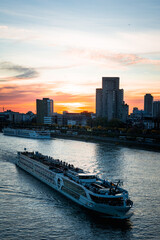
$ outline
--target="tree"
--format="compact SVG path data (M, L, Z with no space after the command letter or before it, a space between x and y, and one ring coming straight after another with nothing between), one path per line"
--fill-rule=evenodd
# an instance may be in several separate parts
M125 124L121 121L118 119L113 119L109 121L107 126L112 128L116 128L114 127L119 128L125 127Z

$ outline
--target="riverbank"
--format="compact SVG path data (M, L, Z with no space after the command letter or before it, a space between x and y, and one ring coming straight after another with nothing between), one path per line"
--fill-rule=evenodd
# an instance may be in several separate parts
M54 138L67 139L81 141L98 142L102 142L107 143L105 142L111 143L116 145L120 145L132 148L136 148L140 149L156 151L160 152L160 144L159 140L158 142L153 141L156 139L145 137L147 136L135 137L128 136L128 139L126 136L122 136L116 137L118 136L111 137L90 135L76 134L78 135L73 134L63 133L59 131L57 132L51 132L51 137Z
M138 148L146 150L159 151L160 153L160 145L159 143L147 142L142 142L134 141L130 140L120 139L116 137L103 137L97 136L79 135L75 136L71 135L61 134L52 134L52 137L55 138L65 139L72 140L76 140L94 142L102 142L106 143L106 142L115 144L116 145L121 145L132 148Z

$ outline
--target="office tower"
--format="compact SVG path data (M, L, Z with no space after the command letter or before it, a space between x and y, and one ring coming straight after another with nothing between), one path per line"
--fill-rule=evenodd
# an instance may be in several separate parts
M153 96L150 94L146 94L144 97L144 110L146 114L148 114L152 116L153 101Z
M128 118L129 110L129 105L127 104L124 103L126 102L123 102L122 107L122 116L121 114L120 119L122 122L126 122Z
M102 89L98 88L97 90L96 88L96 115L97 117L101 117L102 115Z
M153 104L153 117L156 118L160 118L160 101L154 101Z
M51 117L53 113L53 100L48 98L44 98L41 100L37 99L36 102L37 118L37 123L44 124L44 117Z
M103 77L102 80L102 89L96 89L96 116L99 117L107 117L109 121L110 120L114 118L120 119L121 120L126 119L128 115L126 117L124 116L127 111L126 109L126 105L124 108L123 95L123 89L119 89L119 77Z

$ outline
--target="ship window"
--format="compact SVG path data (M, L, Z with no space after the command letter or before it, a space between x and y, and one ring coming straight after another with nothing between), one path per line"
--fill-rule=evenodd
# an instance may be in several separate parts
M66 187L77 193L86 197L86 195L85 190L81 187L77 185L72 182L65 179L63 179L64 185Z
M78 194L67 188L62 186L62 191L66 192L68 194L77 199L79 199L79 194Z
M79 175L79 179L95 179L95 175L90 175L92 176L88 175L89 176L86 175L82 176L84 175Z
M107 198L95 196L90 194L91 199L95 202L98 203L104 204L108 204L114 206L122 206L123 204L123 198Z

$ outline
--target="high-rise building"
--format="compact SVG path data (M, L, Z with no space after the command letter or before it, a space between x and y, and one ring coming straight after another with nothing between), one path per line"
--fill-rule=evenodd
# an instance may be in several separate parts
M145 113L151 116L152 116L153 102L153 96L150 94L146 94L144 97L144 109Z
M44 124L44 117L51 117L53 114L53 100L48 98L43 98L42 100L38 99L36 101L37 118L37 123Z
M126 122L128 118L129 112L129 105L127 104L124 103L126 102L123 102L122 107L122 115L121 113L120 119L122 122Z
M160 101L154 101L153 104L153 117L156 118L160 118Z
M127 106L129 105L125 105L123 99L123 89L119 89L119 77L103 77L102 80L102 88L96 89L96 116L99 117L107 117L109 121L110 120L114 118L116 118L122 120L127 119L128 115L128 110L127 112L128 107ZM126 113L126 118L125 116Z
M102 89L98 88L96 90L96 115L97 117L101 117L102 115Z

